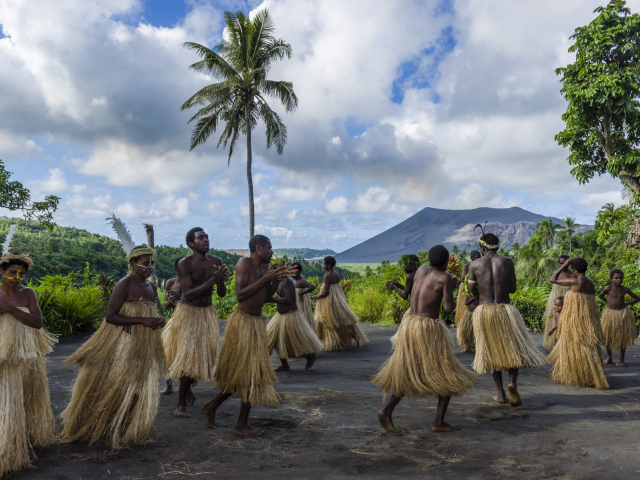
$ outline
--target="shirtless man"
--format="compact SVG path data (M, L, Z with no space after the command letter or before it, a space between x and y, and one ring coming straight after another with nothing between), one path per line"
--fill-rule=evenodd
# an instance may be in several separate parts
M632 312L628 307L640 301L640 297L627 287L623 286L624 274L620 269L612 269L610 275L611 285L606 286L598 296L601 301L606 302L607 306L603 312L601 321L607 354L604 364L612 364L612 350L620 348L620 358L615 366L625 366L625 351L628 346L633 345L637 334L635 320ZM626 296L630 296L633 300L625 302Z
M403 285L394 280L387 282L384 286L390 291L394 291L404 300L409 300L413 286L415 274L420 265L420 259L415 255L406 255L405 261L403 263L403 269L406 274L406 285Z
M510 393L509 402L513 408L519 406L521 401L517 388L517 376L520 368L540 368L546 361L530 339L521 315L510 302L510 294L516 293L516 277L514 264L511 258L496 254L500 244L498 237L491 233L483 233L479 240L482 257L472 262L469 267L468 288L478 305L473 314L473 324L476 346L476 354L473 367L480 374L491 370L498 395L492 399L499 403L507 403L502 377L502 370L509 370L510 381L508 388Z
M222 403L235 393L239 394L241 401L240 413L234 429L235 434L243 436L259 436L265 433L248 425L248 418L252 404L278 404L273 382L276 378L270 362L266 338L266 318L262 314L262 309L267 299L273 296L277 289L279 282L294 273L288 266L280 267L270 267L269 263L273 255L271 242L266 236L256 235L249 242L250 256L240 259L236 265L236 294L239 308L228 318L215 377L215 386L222 391L210 402L202 406L202 411L207 417L207 427L216 429L215 414Z
M392 414L395 407L405 395L414 400L416 397L438 395L438 404L435 421L432 430L436 432L448 432L458 430L459 426L443 421L452 395L459 396L467 392L474 383L476 375L462 366L453 355L453 343L449 331L439 318L441 305L444 299L444 310L450 314L455 308L452 277L446 270L450 254L444 246L438 245L429 250L429 266L420 266L415 275L411 298L411 306L400 327L395 342L394 353L372 380L384 393L391 393L391 397L384 408L378 414L381 425L388 431L396 432L392 419Z
M175 416L182 418L190 417L186 407L192 405L196 400L190 386L196 381L212 381L219 340L219 332L217 312L212 304L212 298L214 286L218 296L223 298L226 294L225 281L229 279L231 273L219 257L209 255L209 236L201 227L194 227L187 233L186 242L194 253L181 259L177 264L178 281L183 294L163 335L170 378L180 378L179 396Z
M179 279L176 277L167 280L165 284L165 300L163 305L165 312L169 310L174 310L182 295ZM172 379L166 379L166 388L159 393L162 395L172 394ZM177 267L179 262L183 257L179 257L174 262L174 269L177 274ZM191 385L195 387L195 384Z

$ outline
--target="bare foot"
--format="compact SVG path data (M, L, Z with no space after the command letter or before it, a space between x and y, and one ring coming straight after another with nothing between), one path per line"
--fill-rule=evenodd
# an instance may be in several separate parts
M512 407L516 407L521 405L522 404L521 399L516 387L512 384L509 384L508 386L509 394L510 392L509 402Z
M167 384L167 385L162 391L161 389L160 395L165 395L172 394L173 392L172 386L171 384Z
M248 425L244 425L240 426L236 425L234 428L234 434L242 436L254 437L263 436L264 432L256 429Z
M274 370L277 372L286 371L290 371L290 366L288 365L282 365Z
M195 404L196 398L190 388L187 392L186 396L186 400L187 406L191 406Z
M508 402L505 397L499 397L495 396L497 397L493 397L493 400L498 403L503 404L508 403Z
M315 353L311 355L307 356L307 362L305 368L306 369L310 369L314 364L316 357Z
M626 364L624 362L620 361L619 360L616 364L616 368L617 367L623 366L621 367L626 367Z
M201 407L201 411L206 415L207 419L206 423L207 427L211 428L212 429L216 429L217 427L215 423L215 417L216 409L210 408L212 407L207 407L208 404L206 404Z
M445 422L440 426L433 426L432 429L433 432L450 432L459 430L460 428L459 426L455 424L450 424Z
M381 424L384 429L390 432L397 432L397 431L394 426L392 420L391 415L387 415L385 411L383 410L382 410L378 412L378 417Z
M178 405L176 408L174 415L179 418L190 418L191 416L188 411L187 412L186 406L181 405L183 406Z
M608 357L603 361L603 365L607 365L612 363L612 359L609 357Z

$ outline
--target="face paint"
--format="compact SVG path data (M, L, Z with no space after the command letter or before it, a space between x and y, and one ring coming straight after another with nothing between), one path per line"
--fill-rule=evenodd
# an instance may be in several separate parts
M12 277L6 274L2 274L5 279L12 280L20 280L18 281L24 280L25 276L25 272L21 272L23 271L19 269L18 270L16 273L16 277Z
M136 264L135 265L135 266L141 268L145 270L149 270L149 269L153 268L153 263L151 267L147 267L142 265Z

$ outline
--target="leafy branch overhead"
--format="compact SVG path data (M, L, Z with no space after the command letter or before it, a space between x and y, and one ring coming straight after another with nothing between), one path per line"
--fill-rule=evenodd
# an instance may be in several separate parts
M611 0L606 7L599 7L595 11L598 15L590 24L576 29L571 38L575 42L568 51L576 53L576 62L557 69L556 73L562 76L561 92L568 102L568 107L562 118L565 123L565 129L556 135L555 139L561 146L570 148L569 164L573 166L571 172L580 183L586 183L596 175L608 173L622 180L626 191L636 202L640 196L640 15L631 13L624 0Z
M53 214L57 209L59 204L60 198L53 195L46 196L42 201L32 201L30 192L20 181L10 181L12 173L5 169L4 162L0 159L0 207L13 211L22 210L25 219L38 221L48 228L52 228L56 225L53 221Z

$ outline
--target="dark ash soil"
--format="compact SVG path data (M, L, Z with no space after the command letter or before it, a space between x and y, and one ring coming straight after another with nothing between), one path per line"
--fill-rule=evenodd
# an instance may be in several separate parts
M84 444L57 445L37 451L36 467L13 478L36 479L170 479L187 478L216 479L239 478L344 479L356 477L378 479L395 477L429 479L490 478L547 479L640 478L640 346L631 347L627 353L628 368L604 367L612 389L605 391L556 385L549 379L549 368L520 372L519 383L524 405L518 408L496 404L490 399L495 393L491 376L480 376L470 394L451 401L447 420L461 425L459 432L440 434L430 432L436 408L426 400L400 402L393 417L400 434L390 434L380 427L376 414L382 404L382 395L368 380L391 352L390 338L396 328L362 325L371 342L362 348L345 352L320 354L313 369L304 371L304 359L291 360L292 371L279 374L276 386L281 402L277 407L254 406L251 417L254 425L267 430L263 438L245 440L231 433L240 404L234 396L220 409L217 430L208 429L199 407L216 394L211 383L197 385L194 392L198 398L190 419L177 419L173 415L177 394L162 397L149 444L114 452L103 446L89 448ZM85 340L86 334L63 340L49 358L48 368L54 413L59 414L66 403L74 373L61 362ZM457 357L469 369L474 357L457 351ZM542 345L541 334L532 334L537 345ZM275 367L280 364L275 356L271 358Z

